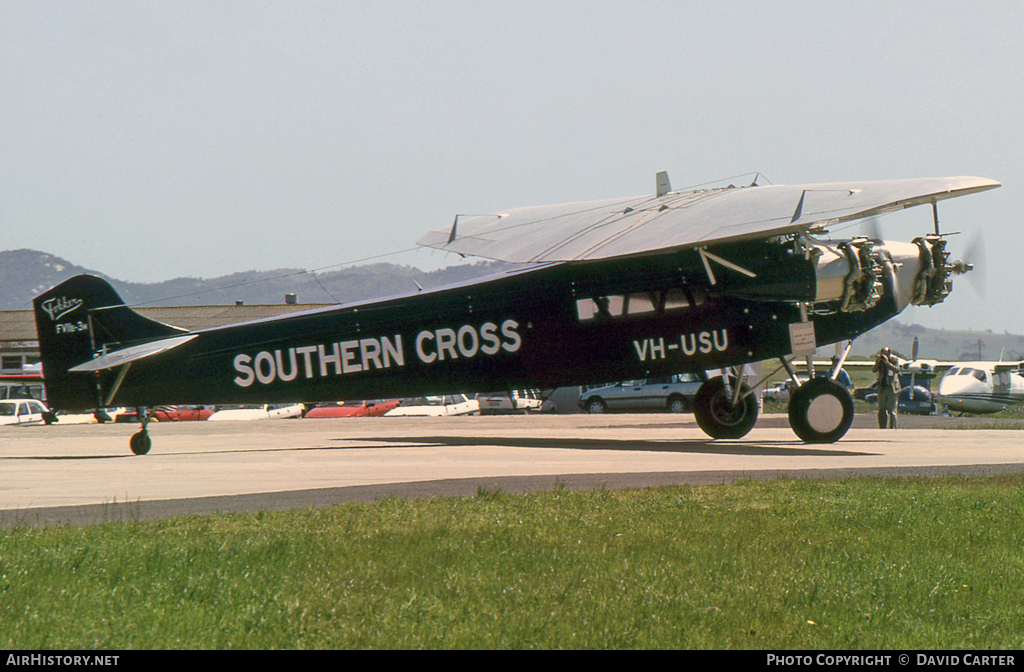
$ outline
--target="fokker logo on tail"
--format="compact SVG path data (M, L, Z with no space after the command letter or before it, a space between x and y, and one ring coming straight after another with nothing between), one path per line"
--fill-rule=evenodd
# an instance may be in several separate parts
M66 315L81 307L83 300L77 298L69 299L63 296L59 298L53 298L46 301L41 305L42 310L49 316L52 321L56 321Z

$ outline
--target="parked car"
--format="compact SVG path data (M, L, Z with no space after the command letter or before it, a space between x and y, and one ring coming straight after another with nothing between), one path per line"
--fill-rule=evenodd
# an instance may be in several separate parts
M479 410L482 415L491 414L504 414L537 412L541 410L543 400L539 391L535 390L514 390L510 392L495 392L479 393L475 397L479 404Z
M466 415L479 412L479 403L476 399L470 400L463 394L422 397L406 399L401 402L398 407L386 413L384 417L415 416L443 416Z
M112 416L115 423L136 423L140 422L137 409L138 408L133 407L129 408L122 408Z
M127 410L123 408L105 408L98 411L96 410L78 413L62 411L57 411L54 415L52 422L64 425L77 424L93 424L110 422L120 414L124 413Z
M787 378L785 380L773 383L766 388L762 396L765 399L771 399L788 405L790 399L795 389L792 379ZM801 385L807 382L807 377L803 374L797 374L797 379ZM823 376L825 373L819 373L818 376Z
M902 388L898 396L897 407L899 413L922 415L929 415L937 412L937 406L929 388L918 383L911 387L908 381L906 386ZM865 402L877 404L877 393L872 389L865 397Z
M697 374L685 373L676 375L620 382L612 385L587 390L579 396L579 406L590 413L602 413L612 411L656 411L685 412L691 410L693 398L702 383L701 379Z
M791 381L786 380L768 385L765 389L763 394L763 398L772 400L783 403L788 403L790 395L790 389Z
M49 409L40 401L36 399L7 399L0 401L0 425L40 425L45 423L45 415L49 413Z
M160 406L153 410L153 419L160 422L195 421L207 420L210 416L214 414L214 409L207 406L178 405L174 406Z
M580 395L584 388L580 386L541 389L541 397L543 400L540 410L542 413L565 414L572 414L581 413L581 409L578 402Z
M305 414L304 418L354 417L375 417L383 415L400 405L400 400L377 399L379 400L349 401L317 405Z
M912 414L928 415L936 412L937 408L931 388L932 375L913 375L909 373L900 373L899 378L902 389L898 397L898 412ZM877 404L876 382L872 382L867 388L856 390L855 397L860 395L867 403Z
M251 420L284 419L301 417L304 408L300 403L290 405L245 405L224 407L208 417L206 421Z

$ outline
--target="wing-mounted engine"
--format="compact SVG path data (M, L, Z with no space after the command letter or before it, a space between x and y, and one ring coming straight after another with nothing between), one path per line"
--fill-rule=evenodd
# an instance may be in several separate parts
M859 237L834 244L808 240L808 255L815 260L816 290L815 302L820 304L827 303L842 312L862 312L873 308L885 294L885 278L890 277L893 266L893 258L890 250L879 241Z
M843 295L840 304L840 310L844 312L858 312L867 310L875 306L884 293L883 277L886 271L886 265L889 261L884 252L876 248L872 241L865 239L856 239L839 244L838 248L846 258L850 270L844 279Z

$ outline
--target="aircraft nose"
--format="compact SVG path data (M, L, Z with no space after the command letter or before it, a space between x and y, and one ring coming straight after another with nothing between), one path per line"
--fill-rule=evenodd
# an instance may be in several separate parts
M942 397L955 397L963 395L971 391L977 382L972 378L968 376L954 376L944 378L940 381L938 395Z
M884 247L893 261L893 267L895 298L900 312L914 301L918 278L925 267L921 256L920 249L916 244L891 241L884 241Z

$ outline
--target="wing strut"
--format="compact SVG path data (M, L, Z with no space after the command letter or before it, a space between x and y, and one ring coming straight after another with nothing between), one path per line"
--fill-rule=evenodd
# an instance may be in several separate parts
M113 400L121 385L127 373L131 366L132 362L129 361L122 366L116 378L111 390L107 396L104 407L111 407Z
M712 260L727 268L738 272L751 278L757 277L755 273L726 260L714 254L707 251L706 248L697 248L711 284L716 286L717 282L708 260Z

